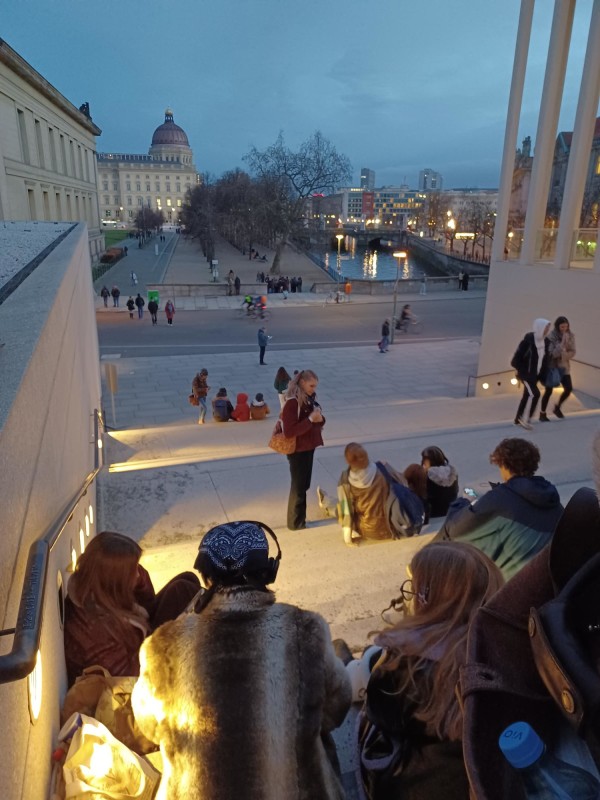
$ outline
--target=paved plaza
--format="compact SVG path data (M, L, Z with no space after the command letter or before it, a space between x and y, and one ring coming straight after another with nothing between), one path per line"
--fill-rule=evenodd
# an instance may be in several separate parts
M413 552L431 537L425 535L409 540L346 548L337 523L323 518L316 502L316 485L334 492L343 463L343 448L351 439L366 444L371 455L400 468L419 460L422 448L433 443L442 447L459 471L461 489L468 485L481 493L500 476L487 457L499 440L507 436L524 436L538 443L542 453L541 473L557 484L564 502L581 485L591 485L590 441L600 424L599 403L576 392L566 405L567 418L526 432L511 425L518 400L516 394L466 399L467 377L477 374L478 339L430 340L424 338L392 347L384 358L374 346L267 351L268 367L259 368L254 354L223 353L214 355L103 359L116 365L120 384L115 400L114 429L107 438L106 457L111 469L103 474L100 487L99 514L101 526L134 535L145 549L144 562L158 585L192 565L201 535L215 523L243 518L263 520L276 530L284 554L276 588L278 598L320 611L330 623L334 636L344 636L355 649L366 643L368 632L382 625L379 614L397 592ZM327 420L324 431L325 447L317 449L308 513L315 526L300 533L287 531L285 521L289 476L286 459L268 449L267 444L279 406L272 380L280 363L289 370L311 368L321 377L317 393ZM259 422L196 425L196 410L187 403L193 376L203 366L208 370L212 396L220 386L226 386L233 400L237 392L263 392L271 408L272 418ZM167 275L188 269L192 252L176 248ZM107 424L113 424L111 397L103 384ZM314 295L290 296L287 303L315 302ZM465 302L457 291L446 298L446 302ZM374 298L353 298L353 302L374 302Z

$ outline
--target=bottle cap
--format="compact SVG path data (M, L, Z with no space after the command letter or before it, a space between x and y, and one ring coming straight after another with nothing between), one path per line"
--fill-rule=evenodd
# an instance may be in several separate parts
M499 746L505 757L512 766L518 769L523 769L529 766L539 759L544 750L544 745L541 739L529 724L525 722L517 722L504 729L499 738Z

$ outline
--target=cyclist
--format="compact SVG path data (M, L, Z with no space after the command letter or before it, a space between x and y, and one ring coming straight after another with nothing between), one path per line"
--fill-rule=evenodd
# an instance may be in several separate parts
M409 324L415 321L415 318L411 308L410 304L405 304L402 309L400 317L396 324L396 329L399 330L406 331Z
M254 300L254 307L260 315L261 319L264 319L264 313L266 309L267 305L267 300L266 296L257 296Z
M246 307L246 311L248 315L250 314L253 307L254 307L254 303L253 299L251 295L248 294L244 296L244 297L242 305L242 310L245 306Z

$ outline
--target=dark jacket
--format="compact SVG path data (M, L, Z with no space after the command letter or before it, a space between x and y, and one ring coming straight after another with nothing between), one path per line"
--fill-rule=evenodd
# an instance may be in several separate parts
M208 393L207 377L205 374L197 373L193 380L192 385L192 392L196 398L206 397Z
M453 502L437 538L466 541L481 549L500 569L507 580L517 572L550 541L555 527L563 511L556 487L540 476L527 477L514 477L503 483L493 485L491 490L471 505L464 497Z
M450 504L457 498L458 492L458 474L455 468L451 465L430 467L427 471L427 501L429 513L429 517L440 517L447 515Z
M68 681L70 686L85 668L96 665L104 666L113 676L134 676L139 674L138 652L145 635L141 628L133 624L128 627L128 635L124 638L115 627L111 617L95 606L85 607L76 604L68 592L65 604L64 642ZM135 592L136 602L150 613L155 597L155 592L149 574L143 567L139 566L139 580Z
M216 593L201 613L185 615L160 627L144 644L140 658L142 669L131 699L137 723L147 737L160 744L165 764L159 797L171 800L231 800L235 798L293 800L342 800L346 795L324 747L324 737L342 722L352 702L350 682L343 663L335 656L327 624L318 614L274 601L274 594L245 587L233 587Z
M158 303L154 300L150 300L148 304L148 310L151 314L155 314L158 312L159 308Z
M213 419L218 422L225 422L230 420L234 409L233 406L226 396L216 396L212 401L213 415Z
M289 398L285 403L280 415L285 436L290 437L296 437L296 452L312 450L323 445L322 431L325 421L318 423L312 423L308 418L314 409L319 406L314 398L310 398L299 410L296 398Z
M258 332L257 336L258 340L258 343L260 347L266 347L268 344L269 338L267 334L264 330L260 329Z
M538 380L543 383L545 380L550 358L549 352L550 346L548 339L545 339L545 353L541 364L537 364L539 360L533 332L528 332L524 337L520 343L511 361L511 366L516 370L519 380L524 381L531 384L535 384Z
M386 320L382 325L381 333L382 337L389 337L390 333L390 328L389 324Z
M382 671L380 661L371 674L367 688L366 717L380 729L403 743L406 750L403 769L396 775L382 776L376 773L363 771L363 780L370 789L372 800L431 800L439 798L446 800L468 800L468 782L463 759L461 742L443 740L428 734L423 723L414 718L415 707L396 688L400 683L400 672L403 668L401 660L398 671ZM426 686L431 686L433 662L426 662L415 678Z
M145 301L140 294L138 294L134 301L136 306L139 308L143 308L145 305Z

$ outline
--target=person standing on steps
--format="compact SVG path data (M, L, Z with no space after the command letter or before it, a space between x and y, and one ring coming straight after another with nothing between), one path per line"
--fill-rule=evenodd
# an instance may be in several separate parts
M572 383L570 371L570 361L576 355L575 336L571 331L568 319L560 315L556 320L553 328L548 335L550 360L548 369L557 368L560 374L560 383L563 389L560 399L553 409L553 413L560 419L564 418L561 407L572 392ZM550 386L545 389L541 404L540 423L549 421L546 412L547 406L552 394L554 387Z
M130 296L126 303L126 307L128 308L130 319L134 319L133 314L135 307L135 302L132 296Z
M237 275L236 275L234 280L235 294L237 296L241 295L240 294L241 281L239 276Z
M543 318L537 318L533 324L533 331L527 333L520 343L511 361L511 366L516 370L518 378L523 385L523 393L514 422L515 425L520 425L527 430L532 430L530 420L533 416L540 396L538 381L544 383L548 369L549 357L549 343L546 336L550 328L550 322ZM530 402L530 408L526 410Z
M389 346L390 324L389 319L385 319L382 325L381 334L381 339L379 343L379 349L380 353L388 352Z
M207 384L208 371L203 367L196 375L192 383L192 392L199 402L199 413L198 424L205 424L205 419L207 411L207 395L210 388Z
M318 377L312 370L302 370L293 378L288 387L285 404L281 412L281 418L284 436L296 438L296 447L295 452L287 456L290 470L291 482L287 513L287 526L291 531L306 529L306 493L310 488L315 447L323 446L322 429L326 421L316 400L316 390L318 383Z
M105 284L101 289L100 294L104 303L104 307L108 307L108 297L111 295L108 289Z
M259 348L259 365L266 365L264 359L266 348L268 344L272 337L267 335L265 327L261 327L259 330L257 335Z
M119 303L120 291L119 287L117 285L113 285L112 290L111 288L111 293L113 300L113 306L115 307L119 307Z

